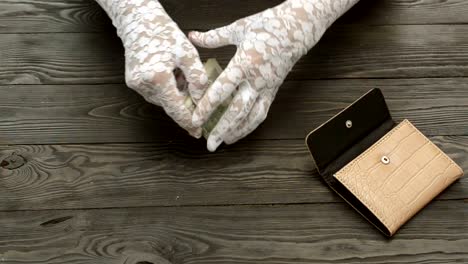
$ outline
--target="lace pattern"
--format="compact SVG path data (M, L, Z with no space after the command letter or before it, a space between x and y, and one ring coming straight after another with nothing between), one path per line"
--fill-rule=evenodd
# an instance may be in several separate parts
M172 117L177 123L191 134L197 138L201 136L201 127L192 125L192 111L186 108L184 103L189 95L194 101L198 101L203 95L207 80L206 74L197 50L166 12L159 2L155 0L96 0L111 18L119 36L122 40L125 50L126 63L125 70L125 77L127 85L139 93L149 102L163 107L168 115ZM178 68L182 70L189 84L187 90L179 90L173 71Z
M227 45L236 45L238 49L228 66L200 101L193 117L194 126L199 126L205 122L216 108L230 95L234 92L234 99L223 117L210 135L208 142L208 149L214 151L223 142L231 144L246 136L258 127L266 118L271 105L279 88L294 65L304 55L317 43L330 25L355 4L359 0L289 0L280 5L255 15L241 19L227 26L212 30L205 33L191 32L189 36L192 42L198 46L209 48L216 48Z

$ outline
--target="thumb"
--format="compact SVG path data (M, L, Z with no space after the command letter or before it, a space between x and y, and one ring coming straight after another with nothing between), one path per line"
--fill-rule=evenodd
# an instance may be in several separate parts
M229 45L235 45L238 43L237 39L237 35L233 29L234 25L227 25L229 26L222 27L205 32L201 32L193 31L189 33L189 39L196 45L200 47L207 48L217 48Z

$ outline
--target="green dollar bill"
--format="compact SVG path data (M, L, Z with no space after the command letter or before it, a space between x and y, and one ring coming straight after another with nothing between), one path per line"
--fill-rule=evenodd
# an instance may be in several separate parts
M216 127L216 126L228 108L232 100L232 95L227 100L222 103L213 113L203 127L203 135L207 140L212 130ZM208 59L204 66L206 72L208 76L208 84L210 87L223 71L222 67L219 64L216 59ZM185 104L187 108L193 111L196 106L192 100L190 96L186 100Z

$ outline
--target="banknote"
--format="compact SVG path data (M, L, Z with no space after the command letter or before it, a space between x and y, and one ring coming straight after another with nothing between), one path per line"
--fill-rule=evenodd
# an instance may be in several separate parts
M227 100L222 103L213 113L203 127L203 136L207 139L212 131L216 126L219 121L228 108L233 98L231 95ZM223 69L220 65L216 59L208 59L204 65L206 72L208 76L208 86L211 86L221 73L222 73ZM187 89L187 84L183 75L179 71L176 76L179 89ZM188 109L192 111L196 108L196 104L189 95L185 101L185 105Z

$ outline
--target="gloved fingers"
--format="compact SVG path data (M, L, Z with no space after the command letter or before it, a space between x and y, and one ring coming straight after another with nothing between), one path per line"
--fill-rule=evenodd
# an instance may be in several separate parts
M158 100L165 111L177 124L189 132L189 134L196 138L200 138L202 134L202 129L192 125L192 112L186 107L187 93L178 89L175 77L172 71L169 72L159 73L151 83L153 84L153 88L156 91L150 100Z
M235 22L233 24L215 29L205 32L193 31L189 33L189 39L197 46L207 48L217 48L229 45L238 45L238 36L234 30Z
M244 78L245 76L241 66L237 64L234 57L229 64L213 84L206 92L202 99L198 103L198 105L194 112L193 117L193 125L197 127L201 127L209 118L215 109L229 97L237 88Z
M208 77L205 70L204 66L201 61L199 57L198 52L195 54L191 54L189 57L188 55L183 57L179 59L178 67L182 70L186 80L188 84L188 89L191 96L194 101L197 102L202 98L206 90L208 81Z
M210 134L208 139L207 146L209 151L214 152L221 144L229 131L237 127L241 121L242 121L247 117L255 103L258 96L258 94L256 90L252 88L248 82L245 81L240 84L239 89L233 99L228 108L220 120Z
M260 124L264 122L268 114L268 111L271 104L271 100L266 97L259 97L253 107L246 119L245 119L235 128L229 131L223 141L227 144L233 144L242 139L254 131Z

